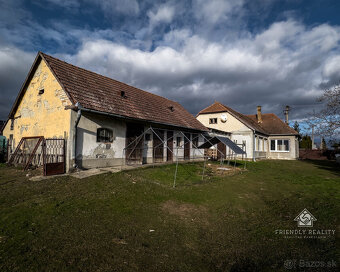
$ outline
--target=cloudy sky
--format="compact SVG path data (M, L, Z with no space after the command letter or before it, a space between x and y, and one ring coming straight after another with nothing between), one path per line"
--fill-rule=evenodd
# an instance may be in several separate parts
M217 100L245 114L255 113L257 105L263 105L263 112L274 112L282 118L284 105L291 105L290 120L302 120L321 106L315 101L324 88L340 81L340 2L336 0L199 0L186 1L180 0L159 1L151 0L142 1L132 0L30 0L0 0L0 118L5 120L38 50L42 51L74 64L179 102L193 114Z

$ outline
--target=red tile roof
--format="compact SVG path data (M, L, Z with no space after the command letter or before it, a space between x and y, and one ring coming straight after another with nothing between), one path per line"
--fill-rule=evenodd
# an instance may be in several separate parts
M219 102L215 101L215 103L200 111L197 115L204 114L224 112L228 112L243 123L249 127L255 130L260 133L268 135L298 135L298 132L297 132L286 124L278 117L272 113L266 114L262 114L262 123L258 123L256 115L245 115L238 112L226 106Z
M85 108L113 114L125 117L175 126L203 131L207 131L207 128L200 123L196 118L183 108L179 103L128 85L113 79L98 74L67 63L58 59L40 52L39 54L46 62L68 95L73 104L80 103L81 106Z
M268 113L266 114L262 114L262 123L258 123L268 134L273 135L277 135L275 134L282 135L298 135L298 132L296 131L284 122L276 115L272 113ZM255 115L246 115L255 122L257 122L257 116Z

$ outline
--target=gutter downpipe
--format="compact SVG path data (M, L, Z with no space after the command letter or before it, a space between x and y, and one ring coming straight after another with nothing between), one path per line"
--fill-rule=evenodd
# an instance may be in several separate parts
M254 135L253 136L253 161L256 162L255 153L255 130L253 130Z
M74 146L74 163L73 167L76 168L78 168L77 161L77 130L80 119L82 114L81 110L82 108L80 104L80 103L77 102L75 105L78 109L77 112L77 118L75 124L74 131L75 129Z

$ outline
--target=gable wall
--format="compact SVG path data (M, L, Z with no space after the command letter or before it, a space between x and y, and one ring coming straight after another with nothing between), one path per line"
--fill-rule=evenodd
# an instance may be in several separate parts
M14 116L14 129L10 130L11 124L11 120L8 121L3 133L8 139L12 133L13 134L14 144L14 149L22 137L33 136L42 136L50 138L68 138L70 130L70 121L71 111L63 109L66 105L71 105L70 101L60 85L44 61L40 61L29 84ZM39 89L44 89L44 93L39 96Z
M237 119L233 116L227 112L223 112L227 115L227 122L223 123L220 118L223 113L200 114L197 118L202 124L209 128L217 129L220 130L228 132L241 131L251 131L250 129ZM217 118L217 124L209 124L209 119L212 118Z

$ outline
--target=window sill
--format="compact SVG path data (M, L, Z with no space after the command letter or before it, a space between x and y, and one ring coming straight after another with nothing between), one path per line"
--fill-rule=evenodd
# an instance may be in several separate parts
M291 151L274 151L272 150L269 152L274 153L288 153Z

